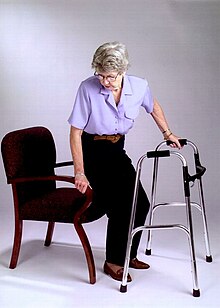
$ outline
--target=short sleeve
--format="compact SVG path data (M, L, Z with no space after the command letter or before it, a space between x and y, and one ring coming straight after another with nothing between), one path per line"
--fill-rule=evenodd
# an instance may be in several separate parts
M69 124L75 127L80 129L84 129L88 121L90 112L90 102L87 90L83 83L82 82L78 90L72 112L68 120Z
M150 88L147 82L146 89L144 95L142 106L142 107L146 108L145 109L148 113L152 113L153 109L153 99Z

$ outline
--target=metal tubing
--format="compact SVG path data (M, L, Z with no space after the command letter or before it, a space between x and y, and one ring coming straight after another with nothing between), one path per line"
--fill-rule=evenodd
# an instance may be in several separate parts
M155 162L154 166L157 165L154 169L153 178L153 182L151 205L151 216L150 220L151 225L147 225L138 227L134 229L134 223L136 208L139 180L140 180L141 168L143 160L148 156L144 154L139 160L137 164L135 185L134 192L131 217L129 228L128 240L127 245L122 282L120 290L122 292L127 292L127 279L131 248L134 235L138 232L144 230L151 230L155 229L160 230L167 229L178 228L184 231L188 236L190 249L191 263L193 283L193 296L200 296L200 292L198 286L197 269L196 264L194 244L192 219L190 197L190 191L188 177L188 169L187 162L183 155L178 152L174 151L170 151L170 154L177 156L181 160L183 168L183 178L184 184L185 198L187 217L188 229L186 226L178 224L164 225L158 225L153 226L152 223L153 204L155 201L155 194L156 184L158 165L158 158L155 158Z
M198 281L197 270L195 254L194 241L193 229L192 216L191 210L190 195L190 188L188 178L188 169L187 162L183 155L178 152L174 151L171 151L171 155L175 155L176 156L181 160L183 168L183 174L184 188L185 196L187 220L189 231L190 236L189 241L190 247L191 261L193 284L194 287L193 290L199 290L198 285Z
M190 201L190 197L187 197L185 198L186 202L186 208L188 224L189 232L189 242L190 246L191 262L192 271L193 285L193 289L195 290L199 290L198 285L198 281L197 270L195 253L194 242L193 228L192 219L191 208Z
M183 155L178 152L174 151L171 151L171 155L172 154L176 156L181 160L183 168L183 173L184 189L185 193L186 211L187 220L189 231L190 236L189 241L190 247L191 261L193 284L194 287L193 290L199 290L198 285L198 281L197 270L195 254L194 241L193 229L192 216L191 210L190 195L190 188L188 178L188 171L187 162Z
M206 218L204 197L201 176L198 180L198 187L200 203L192 202L190 200L190 185L189 187L190 180L187 162L183 155L176 151L170 151L170 155L174 155L182 161L184 189L185 197L185 202L176 202L155 204L158 172L159 157L155 157L154 160L152 180L151 197L150 202L149 225L140 226L134 229L134 222L139 182L140 180L141 169L143 160L147 157L147 154L143 155L138 162L136 172L136 178L130 225L128 239L124 269L122 282L120 292L127 292L127 278L130 258L130 254L133 238L136 233L140 231L148 230L147 248L145 252L150 251L151 244L152 230L179 229L183 231L187 234L189 243L191 263L193 286L193 296L197 297L200 296L200 291L198 287L198 279L196 262L194 240L192 214L192 205L201 212L203 221L205 242L207 254L206 259L207 262L211 262L212 258L210 250L209 240L207 222ZM163 206L186 206L187 226L180 224L153 225L153 216L156 209ZM199 155L197 146L193 142L186 140L186 144L192 146L194 153L196 173L198 171L197 167L200 166ZM156 151L166 144L165 140L156 147Z
M212 262L212 258L211 254L209 236L208 229L208 225L206 215L205 204L203 191L202 178L199 178L198 181L198 188L200 204L202 218L203 222L204 230L204 235L206 251L206 259L208 262ZM199 156L199 154L198 147L191 141L187 141L187 145L188 143L193 149L195 154ZM196 166L196 158L195 160L195 168Z
M131 248L134 235L138 232L146 230L158 230L179 229L183 231L187 234L190 248L191 264L193 279L193 294L200 294L200 292L198 286L197 270L195 257L194 242L193 243L192 229L191 231L185 226L181 224L171 224L169 225L150 225L152 226L147 225L138 227L132 230L132 231L130 235L128 244L129 248L127 251L124 267L123 276L120 290L122 291L120 292L126 292L127 290L127 278L129 266L130 256L130 250ZM200 295L195 295L198 296Z
M140 177L141 172L141 168L143 161L147 156L147 154L143 154L145 155L141 156L137 163L136 174L135 182L133 199L132 206L130 223L129 225L128 238L126 250L126 254L124 268L122 280L122 286L125 285L126 285L127 280L128 268L130 259L130 255L132 242L132 231L134 227L135 216L136 212L136 208L138 192Z
M179 207L182 206L186 206L186 203L184 202L171 202L169 203L159 203L155 205L153 210L154 212L157 208L165 206L175 206ZM200 204L199 204L195 202L191 202L191 206L193 206L201 212L202 212L202 210Z
M127 284L127 278L129 265L130 257L130 252L134 235L138 232L146 230L164 230L177 228L184 231L187 235L189 239L190 235L188 230L184 225L178 224L171 224L169 225L150 225L152 226L147 225L138 227L132 230L129 236L127 248L125 261L124 266L123 276L121 286L123 290L126 288L124 288Z
M152 225L153 223L154 205L155 205L156 187L158 172L158 167L159 159L157 156L154 160L153 175L152 181L153 181L152 189L151 194L150 204L149 219L149 225ZM147 246L146 251L150 251L151 247L152 236L151 229L149 229L147 239Z
M204 231L205 244L206 248L206 259L208 262L212 262L212 258L211 254L209 238L208 230L207 217L206 219L205 205L203 191L202 183L202 179L200 178L198 181L198 187L200 202L201 208L201 212L203 221Z
M204 236L206 251L206 261L208 262L212 262L212 258L209 239L208 226L205 207L204 195L203 193L202 178L198 178L198 190L200 203L192 202L191 201L191 205L195 207L201 212L203 224L204 232L203 231ZM157 163L155 158L153 173L157 175L153 177L152 183L151 200L151 206L150 208L151 210L149 214L150 215L149 224L152 225L153 223L153 216L156 209L164 205L168 206L183 205L187 205L184 203L180 203L176 202L170 203L165 203L155 204L156 194L157 179L158 171L158 157L157 159ZM195 169L197 166L196 156L199 157L199 153L198 148L192 141L187 140L187 145L188 145L193 149L194 153L194 157ZM150 254L147 252L151 251L152 237L152 233L150 230L148 233L147 241L146 250L146 254ZM162 141L156 148L156 150L160 150L165 144L166 146L166 141Z

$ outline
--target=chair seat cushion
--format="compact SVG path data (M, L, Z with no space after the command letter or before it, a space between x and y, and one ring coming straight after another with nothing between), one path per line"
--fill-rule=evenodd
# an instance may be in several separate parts
M46 221L73 223L73 219L77 211L82 205L85 201L85 196L79 192L76 188L64 187L66 188L58 188L40 197L27 202L20 206L19 211L21 219L27 220Z

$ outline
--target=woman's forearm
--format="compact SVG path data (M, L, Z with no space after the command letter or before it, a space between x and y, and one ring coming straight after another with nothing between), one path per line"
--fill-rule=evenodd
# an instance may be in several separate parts
M73 160L74 164L74 172L75 174L80 173L84 173L83 153L82 150L82 144L81 140L82 130L76 128L72 126L71 125L70 134L70 146Z
M154 120L162 133L168 129L169 129L169 127L163 111L159 103L155 98L154 101L153 112L151 114Z
M169 127L168 123L165 117L163 110L160 105L158 101L155 98L154 100L154 104L153 111L151 114L158 127L162 133L165 140L169 140L173 142L171 145L171 147L175 147L177 146L180 150L181 146L179 142L179 137L175 136L171 131Z

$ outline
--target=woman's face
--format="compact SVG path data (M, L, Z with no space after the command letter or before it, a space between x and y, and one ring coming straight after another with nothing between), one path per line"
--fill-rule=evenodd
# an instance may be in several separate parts
M100 82L105 88L110 90L112 91L120 89L122 85L122 81L124 74L119 74L118 72L112 71L114 72L107 72L109 73L103 72L95 72L95 76L97 76Z

